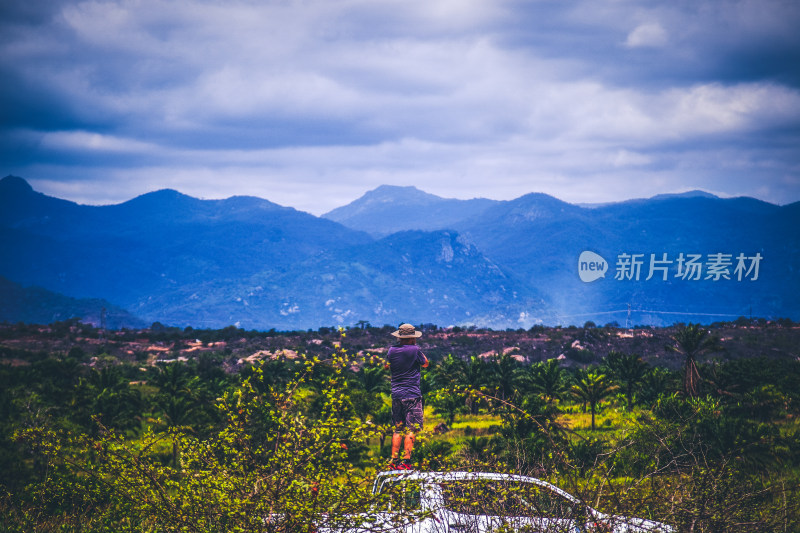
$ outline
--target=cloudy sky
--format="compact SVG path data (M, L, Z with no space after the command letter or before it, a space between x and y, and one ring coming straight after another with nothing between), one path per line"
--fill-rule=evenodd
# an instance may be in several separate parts
M800 3L796 0L279 0L115 0L111 1L5 0L0 5L0 175L20 175L41 192L89 204L117 203L154 189L173 188L196 197L220 198L247 193L320 215L382 184L411 185L443 197L511 199L529 192L544 192L570 202L604 202L698 188L724 196L748 195L781 205L800 200Z

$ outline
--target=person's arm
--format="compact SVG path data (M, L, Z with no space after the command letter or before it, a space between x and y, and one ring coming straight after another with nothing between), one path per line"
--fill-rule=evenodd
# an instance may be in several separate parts
M429 361L425 355L424 353L420 352L420 354L422 357L423 361L421 365L422 368L427 368L429 365Z

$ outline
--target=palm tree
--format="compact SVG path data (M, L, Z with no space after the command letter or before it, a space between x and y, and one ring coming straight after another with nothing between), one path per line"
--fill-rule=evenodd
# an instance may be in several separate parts
M572 386L570 392L580 400L589 405L591 412L591 429L595 432L595 417L597 405L619 387L612 384L609 379L605 374L600 374L593 371L578 379L576 384Z
M480 390L484 387L490 387L495 379L495 369L482 358L478 356L472 355L466 367L466 371L463 384L468 390ZM471 414L478 414L480 403L478 398L474 395L468 394L465 402Z
M159 390L154 399L156 406L163 414L167 427L172 428L187 425L196 421L196 416L202 407L198 402L199 398L198 389L200 384L199 377L191 375L188 367L179 363L160 364L154 369L154 373L150 381L153 385L157 386ZM179 467L180 453L178 441L173 438L172 461L175 468Z
M552 359L545 362L541 362L531 365L520 379L524 383L532 390L537 393L542 395L549 404L560 399L565 390L565 385L564 372L557 359Z
M675 379L672 371L662 367L650 367L643 377L639 387L639 397L640 401L652 405L662 393L667 392L670 388L672 383Z
M440 389L430 398L430 402L433 407L433 413L444 417L448 426L452 427L457 414L463 413L466 409L465 404L464 395L455 390Z
M370 415L374 417L383 404L381 393L389 392L389 388L388 371L382 366L368 366L361 369L351 377L350 382L351 386L349 392L351 404L358 415L365 422Z
M117 367L105 367L99 370L91 369L86 377L80 379L73 398L71 408L74 418L90 429L91 434L95 435L99 429L96 425L91 423L92 415L96 415L99 422L106 427L124 430L134 429L139 426L142 406L142 398L140 392L129 385L129 381Z
M435 389L464 385L467 381L467 363L449 353L441 362L432 369L430 373L433 387Z
M378 393L389 392L389 386L388 371L382 366L370 366L360 369L355 375L355 384L364 390L368 393Z
M638 354L627 354L616 351L611 351L606 358L605 364L611 372L614 377L624 386L628 410L632 409L634 404L633 393L634 389L643 379L647 371L648 365L641 358Z
M468 390L479 390L483 387L489 386L494 376L493 369L480 357L474 355L470 357L469 361L462 360L449 353L434 370L434 389L442 389L448 387L462 388ZM479 403L473 395L466 395L466 404L472 414L477 414Z
M510 398L516 390L517 375L517 371L520 365L516 360L507 353L503 353L500 357L495 356L492 361L490 367L494 378L493 380L499 397L503 400Z
M714 352L722 350L717 338L708 335L708 331L701 328L699 324L690 324L678 329L675 334L671 337L675 344L669 345L668 349L685 355L685 368L683 384L685 394L690 397L697 397L699 393L700 377L697 362L698 355L708 352Z

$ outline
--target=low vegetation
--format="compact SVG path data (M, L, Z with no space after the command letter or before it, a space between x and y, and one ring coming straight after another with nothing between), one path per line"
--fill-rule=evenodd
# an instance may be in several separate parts
M156 324L145 330L103 331L75 320L46 326L0 325L0 531L306 531L369 507L371 478L388 462L389 409L388 378L381 359L393 329L361 323L345 330L330 328L304 332L176 329ZM664 521L683 531L800 531L800 328L792 322L740 321L704 327L679 324L669 328L570 327L507 331L426 327L423 348L433 361L423 380L427 424L415 450L416 467L429 470L487 470L527 474L551 481L603 511Z

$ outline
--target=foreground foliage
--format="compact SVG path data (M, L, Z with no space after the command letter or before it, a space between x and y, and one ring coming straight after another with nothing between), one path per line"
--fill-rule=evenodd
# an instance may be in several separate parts
M0 365L0 531L308 531L354 517L374 504L369 493L373 474L387 460L388 399L382 361L369 355L355 356L332 346L329 357L276 358L248 366L237 374L225 373L209 358L144 367L117 365L110 361L90 367L76 354L16 354L32 361L26 366ZM433 363L423 382L428 418L414 455L419 468L431 470L483 470L525 474L549 480L603 511L664 521L683 531L800 531L800 361L762 358L698 364L695 350L692 378L697 387L685 389L685 373L651 367L635 354L612 353L598 365L563 367L557 360L525 365L504 354L494 358L448 356Z
M363 471L356 474L349 450L359 448L377 429L349 416L344 369L353 363L341 351L328 361L308 360L300 365L296 376L279 386L267 385L261 368L256 369L242 384L217 401L223 419L218 431L199 439L189 427L170 425L168 431L157 433L149 430L135 440L125 439L121 434L101 425L96 436L47 427L31 428L20 432L18 438L29 447L34 457L47 463L45 475L24 489L30 499L5 509L16 514L5 527L22 531L55 529L59 515L65 517L59 525L87 531L229 531L302 532L365 508L368 489ZM154 451L166 444L176 451L177 464L162 462ZM318 372L325 378L316 380L319 390L304 389ZM307 410L310 404L317 411L311 416Z

